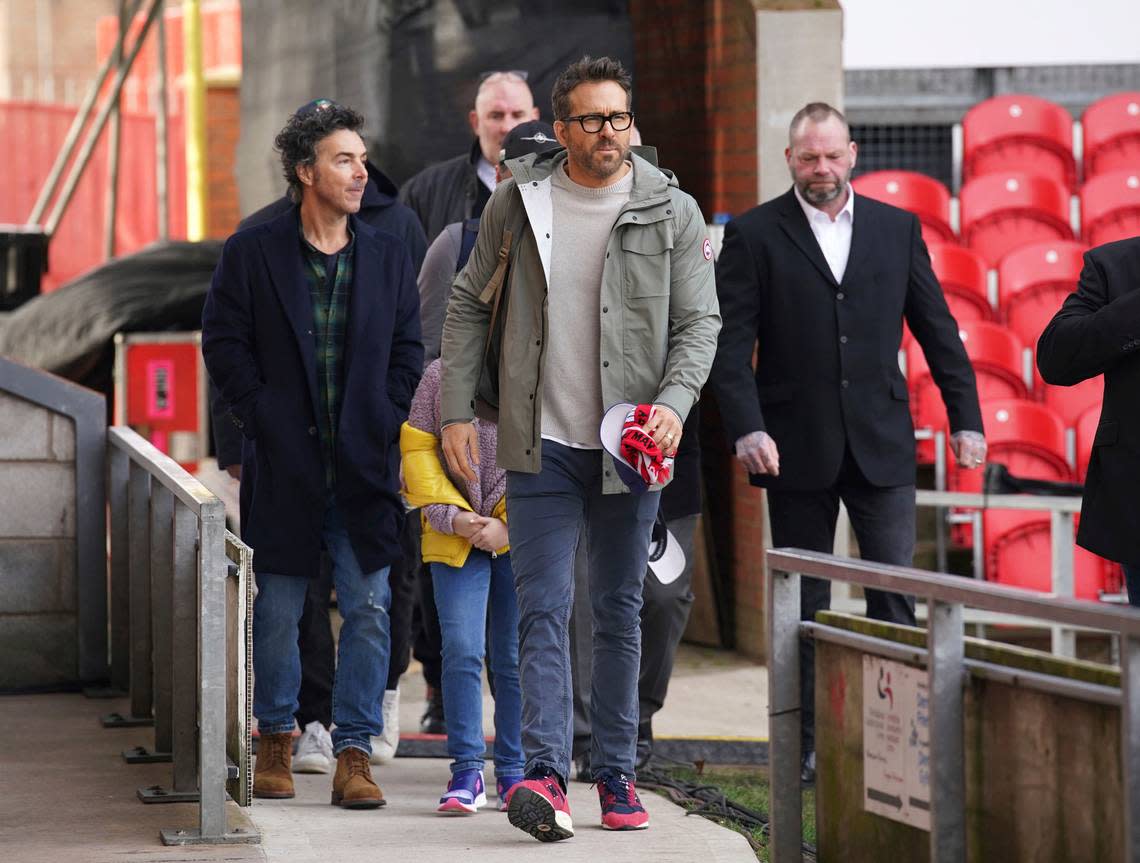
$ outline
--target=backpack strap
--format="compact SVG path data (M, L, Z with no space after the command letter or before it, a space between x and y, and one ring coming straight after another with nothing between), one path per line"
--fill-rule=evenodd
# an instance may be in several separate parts
M523 230L526 213L517 189L511 201L516 203L515 217L503 231L496 267L478 299L485 304L493 305L491 326L493 328L501 294L511 256L512 246Z
M461 240L461 246L457 258L455 271L457 275L465 266L475 245L480 225L480 217L465 219L462 225Z

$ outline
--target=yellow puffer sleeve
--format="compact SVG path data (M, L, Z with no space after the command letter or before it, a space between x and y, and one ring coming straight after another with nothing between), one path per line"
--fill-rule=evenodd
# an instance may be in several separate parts
M432 504L449 504L471 511L471 506L455 486L445 472L437 451L438 441L436 436L416 428L405 422L401 428L400 439L406 499L411 506L420 507Z
M504 494L496 505L492 513L493 516L502 520L504 524L508 524L507 520L506 505L506 496ZM510 547L508 543L503 548L496 550L496 554L504 554L510 552Z

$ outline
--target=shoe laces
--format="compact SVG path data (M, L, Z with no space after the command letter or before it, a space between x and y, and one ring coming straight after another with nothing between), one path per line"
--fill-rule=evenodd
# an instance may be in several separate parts
M357 776L361 776L370 781L371 781L369 762L369 756L361 750L354 747L350 747L341 754L347 753L345 760L345 767L348 779Z
M596 779L594 785L607 794L611 795L619 802L633 805L635 793L632 781L624 773L605 773Z
M264 758L264 767L270 767L285 764L286 753L291 753L292 745L292 737L288 734L269 734L261 737L259 745L258 756L259 765Z

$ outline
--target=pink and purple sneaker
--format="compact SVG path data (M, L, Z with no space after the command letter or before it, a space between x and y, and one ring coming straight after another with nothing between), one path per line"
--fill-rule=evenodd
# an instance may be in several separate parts
M520 775L510 775L497 778L496 785L497 796L499 800L499 807L500 811L507 811L509 806L511 796L514 790L525 778Z
M474 814L487 803L482 772L473 768L453 774L446 792L440 799L437 812L448 814Z

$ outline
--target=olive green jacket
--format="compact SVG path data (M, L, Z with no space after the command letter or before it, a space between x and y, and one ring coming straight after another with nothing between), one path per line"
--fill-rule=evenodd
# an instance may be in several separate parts
M693 198L679 189L675 179L634 153L632 195L616 219L607 244L599 307L602 409L620 402L666 404L683 421L697 398L713 363L720 323L711 248L701 212ZM526 220L508 273L509 299L504 321L499 377L498 465L508 470L536 473L541 469L541 409L547 327L559 325L547 318L547 295L551 248L551 174L566 160L565 150L559 149L510 161L513 178L499 183L483 213L478 238L465 268L455 278L442 335L443 374L440 411L444 425L469 421L474 415L474 398L483 362L491 308L479 298L495 269L504 230L519 223L519 206L525 207ZM626 492L608 455L604 455L603 492Z

